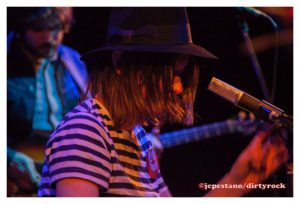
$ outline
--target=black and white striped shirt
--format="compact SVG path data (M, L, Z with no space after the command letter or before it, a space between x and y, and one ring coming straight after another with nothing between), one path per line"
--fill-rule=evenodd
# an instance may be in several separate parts
M45 160L43 170L42 180L39 187L38 196L56 196L55 184L58 180L66 178L81 178L95 183L99 188L100 196L157 196L168 189L163 180L158 169L158 175L155 179L149 175L147 165L147 152L152 149L152 145L145 132L141 126L136 126L132 133L115 129L108 112L103 105L94 99L88 99L68 113L53 133L48 141L45 153Z

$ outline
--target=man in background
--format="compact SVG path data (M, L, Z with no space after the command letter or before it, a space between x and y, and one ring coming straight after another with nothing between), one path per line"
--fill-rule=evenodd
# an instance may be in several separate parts
M84 85L84 81L87 75L85 65L79 60L79 53L69 47L62 44L64 33L70 32L72 22L72 9L67 9L40 7L28 7L24 8L8 8L8 19L15 19L12 22L12 31L8 34L7 43L7 125L7 169L8 183L7 196L15 196L35 192L40 179L41 169L37 162L43 160L43 156L44 146L50 134L56 127L66 113L78 103Z

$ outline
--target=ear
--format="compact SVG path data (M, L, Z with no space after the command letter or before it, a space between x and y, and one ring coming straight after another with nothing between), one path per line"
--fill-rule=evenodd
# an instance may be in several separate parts
M117 74L121 75L121 72L120 61L122 57L123 52L121 51L113 51L112 54L112 63L114 68L117 73Z

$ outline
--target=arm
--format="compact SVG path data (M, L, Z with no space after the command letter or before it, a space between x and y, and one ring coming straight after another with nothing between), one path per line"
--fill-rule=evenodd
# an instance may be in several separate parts
M160 197L172 197L172 195L169 190L165 191L160 194Z
M99 190L98 186L94 183L90 181L82 179L76 178L67 178L65 179L59 180L56 185L56 195L59 197L98 197L99 195Z
M104 138L108 137L102 127L98 124L96 116L89 113L79 112L67 118L67 120L57 129L60 135L52 134L47 146L46 155L46 164L48 165L49 173L49 183L55 184L55 196L62 196L67 197L76 196L84 196L89 197L96 196L98 197L101 190L106 191L109 186L109 180L112 171L111 154L106 144L111 144ZM81 128L77 128L78 121L75 121L79 118L83 118L80 124L84 124L85 126ZM63 129L67 126L73 126L62 134L60 130ZM68 151L53 151L57 149L61 150L61 148L66 148ZM62 137L59 141L53 142L58 137ZM70 134L73 139L68 139ZM94 129L91 131L87 128Z

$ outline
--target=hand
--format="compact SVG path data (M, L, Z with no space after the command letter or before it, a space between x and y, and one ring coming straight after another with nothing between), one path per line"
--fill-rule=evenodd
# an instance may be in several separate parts
M19 190L28 192L29 191L35 191L41 179L41 175L38 172L35 167L34 162L30 157L20 152L16 152L12 158L11 161L8 166L8 176L15 184Z
M240 155L236 161L233 165L229 174L234 183L255 183L255 184L263 182L266 179L275 171L285 163L287 162L288 158L288 152L286 147L283 141L279 135L274 135L270 136L270 127L265 131L259 131L254 138L246 148Z
M274 172L285 163L287 162L288 158L288 152L283 141L279 135L270 135L270 127L267 131L259 131L254 138L250 143L243 151L233 165L229 173L224 176L217 184L247 184L249 183L258 184L262 182L266 179ZM237 189L231 188L225 189L222 188L218 189L211 190L204 196L219 197L231 196L232 197L241 196L249 192L252 189Z

